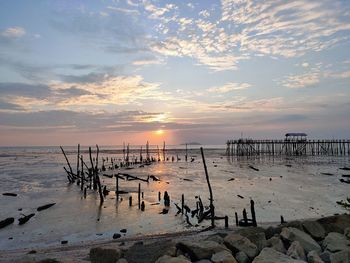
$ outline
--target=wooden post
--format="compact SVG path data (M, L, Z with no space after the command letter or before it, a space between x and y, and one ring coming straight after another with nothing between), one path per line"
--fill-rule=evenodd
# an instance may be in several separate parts
M166 159L165 154L165 141L163 141L163 161L167 160Z
M119 198L119 175L118 174L114 176L116 176L116 188L115 192L117 197L117 201Z
M282 224L286 223L283 216L281 214L280 218L281 220L281 224Z
M235 214L236 226L238 226L239 225L238 216L237 212L235 212Z
M87 188L85 186L84 191L84 198L86 198L87 192Z
M186 149L185 160L187 163L188 159L188 155L187 142L186 145Z
M132 204L132 196L130 196L129 199L129 205L131 208Z
M141 192L141 198L144 199L144 192Z
M210 201L211 217L211 226L214 227L215 227L215 218L214 220L215 214L215 208L213 204L213 198L212 189L210 183L209 177L205 160L203 149L204 148L200 147L203 163L206 176L206 178L209 190L210 197Z
M145 209L145 205L144 201L142 201L141 206L141 211L144 211Z
M68 159L62 147L60 146L62 152L65 158L67 163L70 170L71 175L74 179L74 176L72 168Z
M226 214L224 221L225 219L225 228L228 228L228 217Z
M158 200L161 201L161 192L158 192Z
M254 202L252 199L250 202L251 206L251 210L252 220L253 226L256 227L257 225L255 211Z
M79 168L80 153L80 144L78 144L78 148L77 159L77 172L76 173L79 178L80 173Z
M80 156L81 162L80 160L81 166L81 176L80 174L81 180L81 191L83 191L85 178L84 171L83 161L83 157L82 155Z
M181 212L183 215L184 209L184 194L182 194L182 198L181 207Z
M140 210L141 206L140 208L141 204L140 196L141 192L141 185L139 182L138 191L138 207Z
M246 209L243 209L243 218L245 223L247 224L248 223L247 212L246 214Z

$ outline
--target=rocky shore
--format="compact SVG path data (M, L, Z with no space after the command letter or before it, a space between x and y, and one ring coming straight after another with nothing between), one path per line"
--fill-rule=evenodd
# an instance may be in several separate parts
M25 256L8 258L3 256L0 261L9 262L40 262L44 263L55 262L82 262L105 263L187 263L191 262L206 263L266 263L273 262L296 263L300 262L319 263L341 263L350 262L350 214L342 214L313 220L295 221L276 226L270 226L266 228L259 227L237 228L230 230L218 229L203 233L182 236L145 239L136 241L118 241L96 246L87 246L76 249L47 253L43 250Z

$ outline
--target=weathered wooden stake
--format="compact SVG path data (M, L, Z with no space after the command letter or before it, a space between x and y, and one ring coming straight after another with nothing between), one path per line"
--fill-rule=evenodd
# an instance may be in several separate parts
M158 200L161 201L161 192L158 192Z
M206 176L206 178L209 190L210 197L210 201L211 219L211 226L214 227L215 227L215 218L214 220L215 214L215 208L213 204L213 198L212 189L210 183L209 177L205 160L203 149L204 148L200 147L203 163Z
M141 211L144 211L145 209L145 205L144 201L142 201L141 206Z
M72 168L68 159L62 147L60 146L62 152L65 158L67 163L70 170L71 176L75 176L74 175Z
M236 211L235 214L236 226L239 226L238 215Z
M228 228L228 216L225 216L225 220L224 218L225 222L225 228Z
M246 214L246 209L243 209L243 218L246 225L248 223L247 212Z
M129 205L131 208L132 204L132 196L130 196L129 199Z
M253 226L256 227L257 225L255 211L254 205L254 201L252 199L250 202L251 206L252 222Z
M141 190L141 185L139 182L138 191L138 207L140 210L141 202L140 198Z
M182 194L182 198L181 207L181 212L183 215L184 209L184 194Z

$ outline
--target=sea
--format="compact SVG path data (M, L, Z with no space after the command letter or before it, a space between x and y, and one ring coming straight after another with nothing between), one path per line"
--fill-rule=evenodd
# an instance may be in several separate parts
M221 217L228 216L229 228L236 228L235 212L241 220L243 208L251 218L250 207L251 199L255 204L256 221L261 226L278 223L282 214L285 221L309 218L317 218L347 212L344 208L335 202L347 199L350 194L349 185L340 181L348 172L339 168L350 166L350 156L288 156L226 157L226 145L189 145L186 150L184 145L167 145L163 156L163 146L150 145L149 155L157 160L150 165L134 165L127 168L115 168L126 156L125 146L100 146L98 162L100 169L104 159L106 170L100 172L101 183L109 192L101 206L99 192L88 189L86 198L77 183L70 184L63 166L69 169L60 147L0 147L0 221L10 217L16 218L14 223L0 230L0 250L24 249L33 249L39 247L61 246L61 241L66 241L70 244L81 244L98 240L112 240L115 233L120 234L122 238L127 238L201 230L211 225L209 219L199 223L195 216L178 213L176 205L181 206L181 199L183 194L186 207L194 211L200 196L204 206L209 206L209 192L200 147L203 147L204 156L212 189L216 216ZM125 173L144 179L152 175L159 180L150 179L148 183L140 180L119 180L119 190L126 192L116 197L116 179L107 177L119 173ZM63 146L74 172L77 168L77 146ZM140 146L129 146L129 160L140 159L140 154L146 159L146 145L140 153ZM89 146L81 146L80 151L87 166L90 166ZM138 193L139 183L146 208L142 212L138 205ZM166 190L170 197L170 208L165 214L163 197ZM36 214L25 224L19 226L18 219L32 213ZM50 203L56 204L45 210L37 211L37 208ZM97 146L91 146L93 160L96 158ZM224 227L224 220L216 220L217 227ZM2 193L14 193L18 196L7 196ZM129 205L129 197L133 198L133 204ZM162 200L157 199L160 191Z

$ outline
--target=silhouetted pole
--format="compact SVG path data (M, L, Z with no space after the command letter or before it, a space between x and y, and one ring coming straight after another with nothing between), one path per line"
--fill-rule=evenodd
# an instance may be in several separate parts
M203 149L204 148L200 147L203 163L206 176L206 178L209 190L210 197L210 201L211 219L211 226L214 227L215 227L215 218L214 220L215 214L215 209L213 203L213 198L212 189L210 183L209 177L205 160Z

